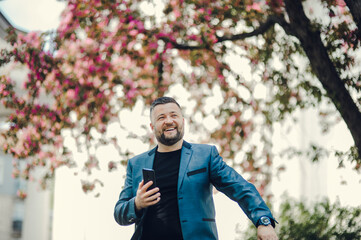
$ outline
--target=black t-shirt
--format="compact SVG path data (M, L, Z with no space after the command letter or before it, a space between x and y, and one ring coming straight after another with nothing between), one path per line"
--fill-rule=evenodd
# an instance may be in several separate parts
M159 187L161 195L161 200L155 205L148 207L148 209L144 221L142 240L151 240L155 239L160 240L183 240L179 218L177 195L177 188L181 149L176 151L163 153L157 151L155 157L153 167L155 171L157 188Z

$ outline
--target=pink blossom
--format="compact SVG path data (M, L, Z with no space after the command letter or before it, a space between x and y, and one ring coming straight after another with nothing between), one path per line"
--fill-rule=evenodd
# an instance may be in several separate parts
M89 67L89 71L90 73L94 73L96 71L96 67L94 65L90 65Z
M6 85L4 84L0 84L0 93L5 89Z
M169 34L163 33L165 32L161 32L156 35L157 38L161 38L164 37L169 38Z
M116 163L112 161L111 160L108 164L108 170L110 171L118 169L117 168Z
M8 91L3 91L2 94L5 98L7 96L11 93Z
M71 21L73 17L73 13L70 11L69 11L65 14L63 14L63 16L62 20L60 24L60 28L61 27L65 28L63 27L65 26Z
M74 89L69 89L66 94L66 97L69 99L74 99L76 97L76 93Z
M143 22L139 21L137 23L137 27L139 31L139 32L143 32L144 30L144 26Z
M94 40L90 38L86 38L84 41L84 43L85 47L89 47L88 48L92 46L94 44Z
M126 94L126 97L129 102L131 102L134 97L136 96L136 91L137 93L136 89L132 88L134 89L130 89Z
M260 12L261 12L261 8L260 3L257 3L255 2L251 5L247 5L246 10L247 11L254 10Z
M129 30L129 35L133 37L137 35L138 34L138 30L134 29L130 31Z
M230 116L230 117L228 121L228 124L232 126L233 126L236 121L236 117L234 115Z
M100 99L104 97L104 93L103 92L99 92L96 96L97 99Z
M97 76L93 78L94 87L95 87L97 88L101 86L102 82L98 76Z
M124 82L124 85L133 86L134 86L134 82L130 79L126 79Z
M159 59L160 58L160 54L158 53L157 52L154 56L154 61Z
M133 47L136 43L136 41L130 41L132 42L128 43L127 48L128 50L132 50Z
M177 18L181 17L181 14L179 10L177 9L176 8L173 12L175 17Z
M119 52L121 49L121 44L118 42L114 44L113 47L115 52Z
M336 0L336 6L337 4L341 14L344 14L346 5L344 1L345 0Z
M24 191L20 190L17 190L17 195L20 199L24 199L28 196L27 195Z
M169 49L173 47L173 44L169 42L168 42L165 47L167 49Z
M336 5L337 5L341 7L345 7L346 6L346 2L345 4L344 0L336 0Z
M190 40L196 40L197 39L197 35L193 34L192 33L189 37Z
M158 48L158 44L155 42L150 42L148 46L150 49L157 49Z
M216 36L214 35L210 35L209 38L213 44L218 42L218 40Z

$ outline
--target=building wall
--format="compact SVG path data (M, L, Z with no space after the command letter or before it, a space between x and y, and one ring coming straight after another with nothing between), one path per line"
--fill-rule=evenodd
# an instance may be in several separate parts
M21 228L23 220L24 208L23 210L24 201L16 197L16 191L20 186L20 181L12 178L11 174L12 170L12 161L11 157L0 152L0 240L4 240L21 239Z
M1 194L0 197L0 240L11 240L12 230L12 223L13 205L14 201L13 196L9 195L5 195Z
M50 232L51 228L50 224L51 220L51 196L52 194L51 189L42 190L37 180L32 182L28 182L26 187L27 195L24 206L25 211L23 216L24 220L22 235L23 235L22 240L50 240ZM34 175L35 179L37 179L41 176L41 171L36 171Z
M17 181L11 177L12 169L12 160L10 156L6 155L0 150L0 240L10 240L14 239L13 237L19 236L19 234L15 234L13 228L13 222L15 227L19 226L19 218L16 225L14 220L16 209L19 205L19 203L16 194ZM8 48L9 47L5 40L6 33L6 29L11 25L0 12L0 49ZM4 123L6 116L11 112L7 110L0 104L0 133L7 126ZM7 70L6 66L0 67L0 75L4 74Z
M1 140L0 142L0 240L50 240L51 198L51 191L42 191L39 187L37 180L41 173L37 171L33 177L35 182L27 182L22 179L15 179L11 176L13 168L12 165L13 157L5 154L1 150ZM22 84L27 75L27 71L26 67L20 65L15 67L10 63L0 68L0 75L9 74L12 80L16 82L16 86L15 91L19 94L21 91ZM0 49L10 48L9 44L5 41L6 35L6 31L11 25L0 11ZM0 133L8 128L7 119L11 111L0 104ZM19 189L25 191L29 197L24 200L16 196ZM20 33L22 31L16 30Z

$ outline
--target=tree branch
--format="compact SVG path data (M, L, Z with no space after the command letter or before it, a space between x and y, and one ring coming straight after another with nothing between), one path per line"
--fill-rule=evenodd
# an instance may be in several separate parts
M253 31L251 32L244 33L232 35L222 36L223 37L217 36L217 42L232 41L242 40L251 37L263 34L267 31L275 24L279 24L284 30L288 35L292 35L295 36L295 34L290 25L282 18L278 16L273 15L268 17L266 21ZM211 47L208 45L204 44L202 45L198 45L194 46L185 44L179 44L167 38L161 38L163 41L172 43L175 49L184 50L191 50L208 49Z
M157 90L158 92L160 88L161 89L162 82L163 78L163 71L164 73L163 66L163 56L164 55L160 54L159 59L160 60L157 67L158 67L158 86Z
M358 29L357 32L357 36L360 41L361 41L361 0L345 0L345 2L348 8L349 8L354 20L356 24Z
M193 46L184 44L180 44L173 42L171 42L173 45L175 49L184 50L196 50L209 48L205 45L201 45Z
M291 35L295 35L293 31L289 25L284 19L274 15L270 15L265 22L261 24L258 28L251 32L247 33L243 33L230 36L218 37L217 36L218 42L228 41L227 40L233 41L240 40L242 40L251 37L263 34L271 28L276 23L283 27L283 28L287 34Z
M361 129L359 125L361 121L361 114L360 110L352 98L349 91L346 88L330 58L320 36L320 32L312 28L309 20L306 16L304 12L301 0L285 0L286 10L290 20L290 25L295 32L310 62L313 71L320 81L328 96L332 101L337 109L340 113L350 131L353 138L358 149L359 156L361 156Z

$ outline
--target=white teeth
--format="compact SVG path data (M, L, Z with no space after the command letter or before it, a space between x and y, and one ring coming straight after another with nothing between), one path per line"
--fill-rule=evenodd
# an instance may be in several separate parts
M171 131L175 129L173 128L169 128L171 129L167 129L164 131Z

